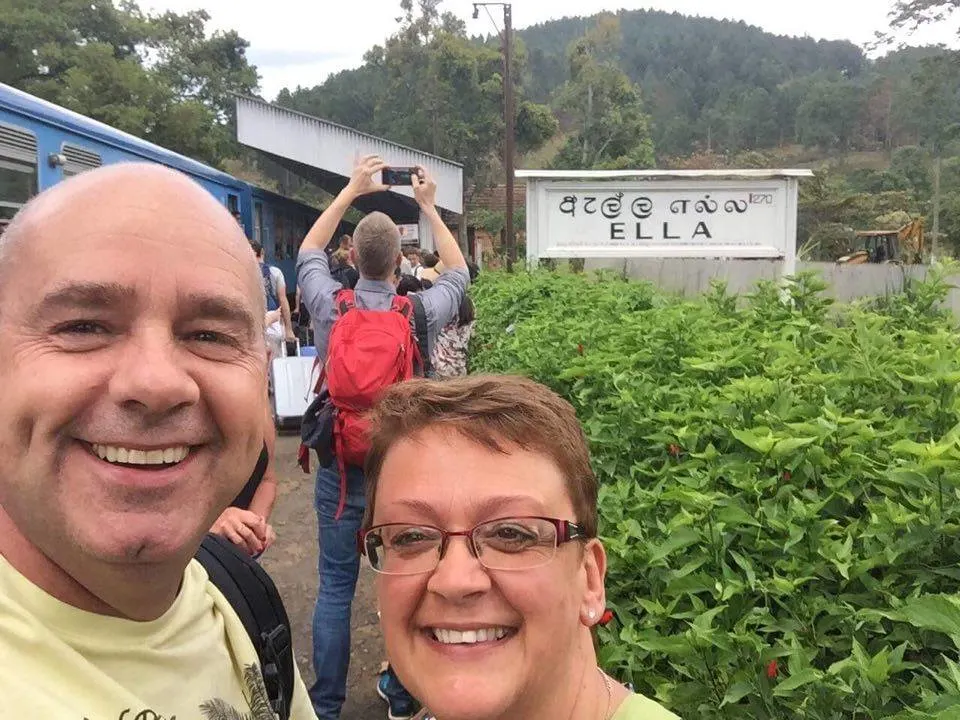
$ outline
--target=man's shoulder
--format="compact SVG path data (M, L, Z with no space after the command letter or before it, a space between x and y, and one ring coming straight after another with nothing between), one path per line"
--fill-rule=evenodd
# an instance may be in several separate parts
M611 720L680 720L678 716L669 711L658 703L642 695L634 693L628 696L613 715Z
M339 284L331 275L330 257L322 250L315 249L311 250L300 250L296 260L296 270L298 283L302 290L309 294L312 289L326 289L333 283Z
M432 295L437 288L447 288L448 293L450 288L453 288L461 293L465 293L470 283L469 270L465 267L457 267L448 269L438 275L436 280L432 281L432 285L429 289L421 291L420 295Z
M292 647L291 626L279 592L271 578L261 566L221 536L207 535L188 569L206 575L208 591L212 585L221 598L218 604L224 617L231 616L235 636L244 637L243 645L252 648L262 668L269 658L276 658L281 679L279 686L269 682L268 692L275 697L283 696L288 707L297 674Z
M296 259L296 263L298 266L308 261L314 260L325 260L329 266L332 257L323 249L313 248L315 249L301 249L298 253Z
M466 268L451 268L440 275L430 288L417 292L424 304L432 310L436 310L438 302L445 311L445 316L438 318L439 325L443 326L455 318L459 305L467 291L470 283L469 274Z

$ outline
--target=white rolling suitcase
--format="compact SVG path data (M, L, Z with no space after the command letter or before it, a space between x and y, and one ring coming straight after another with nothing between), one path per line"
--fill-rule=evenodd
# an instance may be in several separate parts
M296 355L280 358L274 358L271 363L271 377L274 420L277 427L298 424L307 408L315 396L313 392L319 370L315 356L300 356L298 343Z

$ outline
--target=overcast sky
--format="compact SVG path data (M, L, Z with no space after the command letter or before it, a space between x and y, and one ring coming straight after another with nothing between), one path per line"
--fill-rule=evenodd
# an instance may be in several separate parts
M397 27L396 19L401 15L399 0L141 0L141 7L157 11L171 9L180 12L201 7L209 11L212 28L235 29L250 43L249 58L259 69L263 95L272 100L282 87L311 86L321 83L331 73L361 65L364 52L393 33ZM777 34L829 39L848 39L859 45L872 41L876 32L888 29L887 15L894 0L788 0L784 2L765 2L758 0L619 0L512 0L514 26L519 28L566 16L588 16L603 10L647 8L743 21ZM446 0L441 7L465 19L470 35L495 32L491 21L482 10L479 19L473 21L471 0ZM957 22L924 28L910 39L910 44L945 43L955 45ZM490 12L502 28L502 10L491 6Z

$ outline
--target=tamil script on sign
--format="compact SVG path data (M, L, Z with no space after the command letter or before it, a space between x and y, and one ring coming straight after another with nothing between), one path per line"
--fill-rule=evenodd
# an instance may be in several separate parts
M582 246L605 247L681 246L766 246L771 244L771 232L777 232L782 224L785 200L779 188L748 190L717 188L712 191L651 188L641 190L612 188L604 192L578 191L550 188L547 194L548 245L555 247Z

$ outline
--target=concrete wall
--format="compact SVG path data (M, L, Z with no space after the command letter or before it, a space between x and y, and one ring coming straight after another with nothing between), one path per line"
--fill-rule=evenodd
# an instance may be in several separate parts
M779 263L771 261L716 260L710 259L633 259L625 260L587 259L584 266L587 270L604 268L626 273L631 278L650 281L665 290L687 295L695 295L709 290L711 279L726 279L729 292L736 294L749 293L759 279L773 280L779 276ZM813 270L819 272L829 287L824 293L840 302L900 292L905 276L925 277L927 266L903 266L879 264L847 265L824 263L798 262L798 271ZM954 314L960 317L960 288L950 292L947 303ZM960 276L951 281L960 286Z

